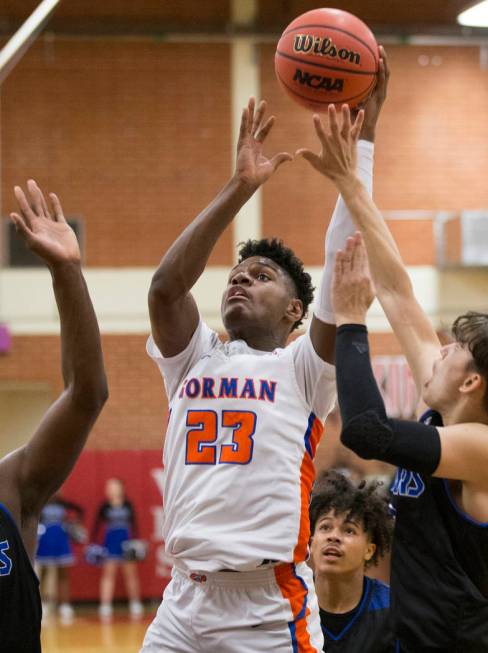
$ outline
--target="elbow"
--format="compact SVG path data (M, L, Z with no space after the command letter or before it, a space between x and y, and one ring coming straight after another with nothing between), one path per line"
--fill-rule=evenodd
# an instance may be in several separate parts
M95 418L100 414L109 397L109 392L107 380L104 373L98 379L71 389L72 401L80 411L91 415Z
M178 285L170 276L159 270L153 275L150 286L148 296L148 302L150 307L155 306L169 305L173 303L181 296Z
M382 419L375 410L368 410L356 416L343 425L340 437L342 444L353 451L360 457L364 459L382 459L392 439L392 431L386 419Z

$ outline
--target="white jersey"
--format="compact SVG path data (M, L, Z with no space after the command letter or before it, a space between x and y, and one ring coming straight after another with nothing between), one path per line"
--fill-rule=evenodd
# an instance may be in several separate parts
M248 571L270 562L301 562L307 558L310 531L308 513L310 492L314 477L313 457L323 431L323 422L335 403L335 367L324 362L316 353L307 332L286 347L267 352L252 349L242 340L224 343L201 320L186 350L171 358L164 358L150 336L147 346L148 353L156 362L164 378L170 409L163 455L164 477L163 491L164 507L163 537L167 551L181 567L210 573L224 569Z

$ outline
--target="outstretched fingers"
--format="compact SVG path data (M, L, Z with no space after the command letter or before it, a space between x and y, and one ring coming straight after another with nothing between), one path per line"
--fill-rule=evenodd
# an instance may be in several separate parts
M363 124L365 113L362 108L357 114L356 118L350 132L351 136L354 141L358 140L361 130Z
M336 108L334 104L329 104L328 109L329 126L330 132L334 139L338 141L340 134L340 130L339 125Z
M16 213L11 213L9 217L15 225L16 229L25 239L29 239L31 237L32 233L26 222L24 217Z
M327 143L327 135L320 117L318 114L314 114L313 119L314 127L317 135L322 146L325 147Z
M24 192L20 186L14 186L14 193L22 215L23 220L30 229L32 226L32 220L36 217L34 212L29 203Z
M342 122L341 133L342 139L347 139L351 131L351 114L350 110L349 105L343 104L341 108Z
M53 209L54 215L54 221L66 223L67 222L64 216L63 210L59 199L55 193L50 193L49 195Z
M315 153L309 149L305 148L301 148L295 152L295 157L300 156L309 162L316 170L321 171L321 158Z
M281 152L273 156L270 160L270 162L272 166L274 171L280 166L284 163L287 162L292 161L294 157L289 153L285 152Z
M47 210L47 206L40 190L36 183L32 178L27 181L27 188L29 200L30 205L32 209L37 216L48 216Z
M253 130L255 140L256 140L262 143L264 141L271 130L275 122L275 116L270 116L263 125L258 127L256 131Z
M239 136L239 141L241 142L247 137L249 130L249 111L248 107L244 107L242 111L240 127Z
M258 105L257 109L254 115L252 123L252 135L256 136L258 132L262 131L261 122L262 124L263 119L267 106L266 102L263 100L261 100Z

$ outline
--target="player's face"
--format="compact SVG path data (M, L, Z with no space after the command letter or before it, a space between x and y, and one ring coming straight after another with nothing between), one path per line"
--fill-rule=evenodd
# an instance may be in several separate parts
M311 543L311 554L314 571L316 576L354 575L359 572L363 574L365 564L374 554L376 548L375 544L371 543L362 523L356 518L350 518L345 514L336 514L333 510L319 517Z
M229 332L245 330L249 328L266 331L271 331L286 318L287 310L291 303L300 301L295 299L292 288L293 284L284 270L272 260L265 257L254 256L246 259L231 270L228 279L228 284L223 294L221 308L224 325Z
M467 347L457 342L453 342L441 348L439 357L434 363L431 377L424 385L422 396L423 400L428 406L441 412L450 407L460 396L459 389L467 378L472 372L470 365L473 361L471 353Z

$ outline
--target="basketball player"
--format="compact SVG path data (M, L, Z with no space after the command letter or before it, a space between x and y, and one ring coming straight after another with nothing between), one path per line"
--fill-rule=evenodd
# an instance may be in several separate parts
M392 560L392 610L399 651L417 653L438 651L472 653L488 652L488 406L488 314L469 312L457 318L453 325L453 343L442 347L434 329L416 300L408 274L385 222L355 172L356 148L347 109L343 109L344 122L341 130L334 107L329 107L330 131L325 132L318 116L313 120L323 149L320 156L308 151L305 156L325 175L334 180L364 238L379 299L407 358L423 402L431 408L418 423L388 419L371 370L366 329L364 323L368 286L362 273L337 286L334 295L339 327L336 344L339 400L343 422L342 441L362 457L377 459L400 466L392 490L396 498L397 517ZM340 255L337 269L344 274L356 266L355 257L362 247L358 242L349 245L344 261Z
M380 581L365 575L368 567L377 563L389 549L393 524L386 496L378 491L379 484L362 481L357 485L338 472L332 470L324 473L314 484L310 509L310 518L312 537L310 549L324 641L324 651L342 653L393 653L393 636L389 621L390 588Z
M45 261L50 271L61 324L62 366L65 388L62 394L50 408L28 443L0 460L0 649L9 653L35 653L40 651L41 605L38 580L31 565L35 552L39 517L43 506L68 476L107 397L107 391L98 326L86 285L81 271L79 246L74 233L65 221L59 199L51 193L52 215L38 186L32 180L27 183L27 197L19 186L14 189L20 212L10 216L28 247Z
M163 537L174 562L173 578L164 593L164 600L144 639L143 653L214 651L225 653L286 651L315 652L322 650L323 641L311 571L305 563L309 538L309 495L314 476L313 459L325 418L334 404L335 386L333 359L335 328L329 293L334 254L354 227L340 199L335 209L326 245L326 265L315 312L308 332L285 347L289 334L301 324L312 298L311 279L294 253L277 240L247 241L240 250L238 264L231 270L222 299L222 319L230 340L225 344L202 321L190 290L202 273L215 243L246 201L291 156L283 152L267 159L262 147L275 119L265 119L265 103L250 100L242 115L235 174L211 204L182 233L162 259L148 292L152 333L147 349L164 377L170 412L163 455L165 519ZM361 140L358 170L367 185L371 179L373 143ZM366 113L361 137L371 140L382 101L375 93ZM364 114L360 112L354 125L357 140Z

